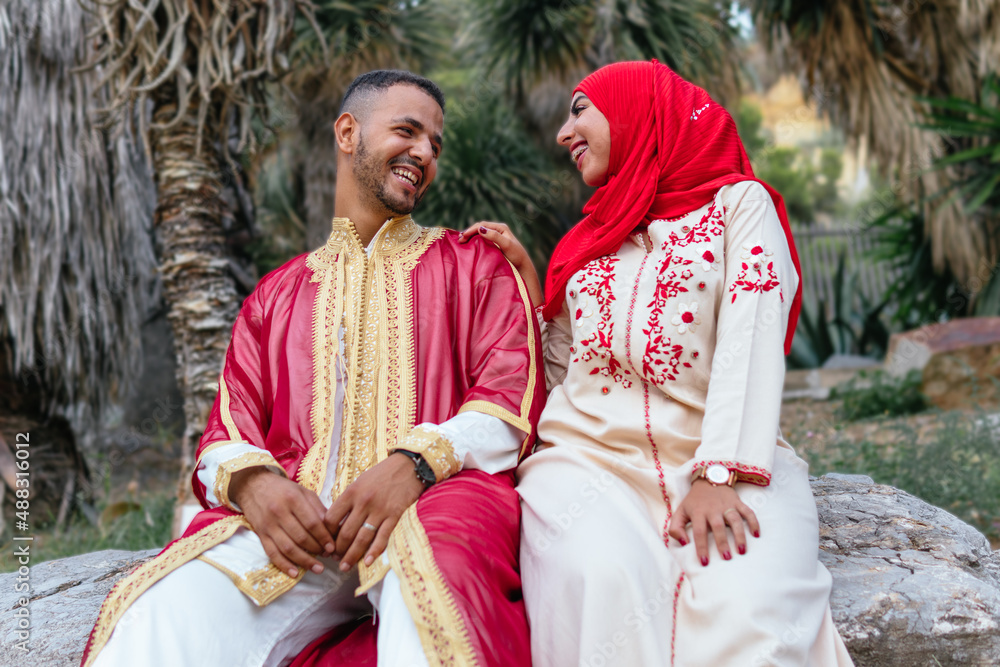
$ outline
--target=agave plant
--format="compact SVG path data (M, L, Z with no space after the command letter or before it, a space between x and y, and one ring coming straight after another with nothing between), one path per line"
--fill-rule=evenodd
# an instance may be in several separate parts
M876 358L883 356L887 346L890 333L881 316L889 301L885 299L878 303L872 303L858 287L856 273L846 270L846 254L841 252L833 281L833 295L829 304L821 299L814 303L803 300L801 311L788 362L791 368L818 368L831 356L837 354L870 356Z

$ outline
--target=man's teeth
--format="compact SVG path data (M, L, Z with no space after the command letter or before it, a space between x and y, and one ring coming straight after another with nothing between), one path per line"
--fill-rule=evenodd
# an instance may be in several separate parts
M392 169L391 171L396 175L404 178L414 185L417 183L417 176L412 172L408 170L402 169Z

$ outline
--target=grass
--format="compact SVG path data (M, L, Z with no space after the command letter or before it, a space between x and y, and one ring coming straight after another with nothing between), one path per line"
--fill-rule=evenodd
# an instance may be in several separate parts
M878 483L895 486L948 511L974 526L995 541L1000 538L1000 421L982 411L972 414L957 411L941 412L937 426L922 435L912 426L903 421L888 425L877 443L867 439L851 440L842 436L831 442L824 452L807 454L814 474L820 475L831 471L868 475Z
M142 503L116 503L112 506L101 508L104 519L96 526L80 516L76 516L60 534L52 527L38 529L33 532L34 539L31 543L31 565L36 565L44 561L108 549L117 549L133 551L162 547L169 541L175 497L172 493L147 496ZM15 543L6 535L5 542L0 548L0 572L8 572L16 570L18 566L14 553Z
M928 407L928 402L920 390L922 380L921 371L911 370L905 377L895 377L882 370L877 370L873 372L861 371L854 377L831 391L830 399L841 399L842 403L836 412L839 418L849 421L878 417L900 416L922 412Z

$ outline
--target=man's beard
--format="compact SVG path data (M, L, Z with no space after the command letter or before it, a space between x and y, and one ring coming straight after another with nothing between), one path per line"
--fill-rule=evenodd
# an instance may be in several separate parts
M363 135L358 145L354 170L355 178L359 185L362 195L377 203L396 216L405 215L411 213L421 199L423 192L417 191L412 204L404 197L395 196L389 191L381 164L376 156L372 154L366 149ZM397 160L397 162L407 164L419 168L413 161L405 160Z

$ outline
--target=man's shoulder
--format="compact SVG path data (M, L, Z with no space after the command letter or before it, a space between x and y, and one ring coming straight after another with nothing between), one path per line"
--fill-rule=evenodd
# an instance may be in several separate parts
M309 253L304 253L288 261L284 264L264 275L258 282L252 294L263 301L271 300L275 294L287 289L293 288L301 282L301 278L311 271L306 264Z
M454 261L456 267L460 272L480 278L498 275L512 275L513 269L501 251L496 245L477 235L464 243L460 243L460 232L450 229L444 228L443 232L429 250L448 256Z

